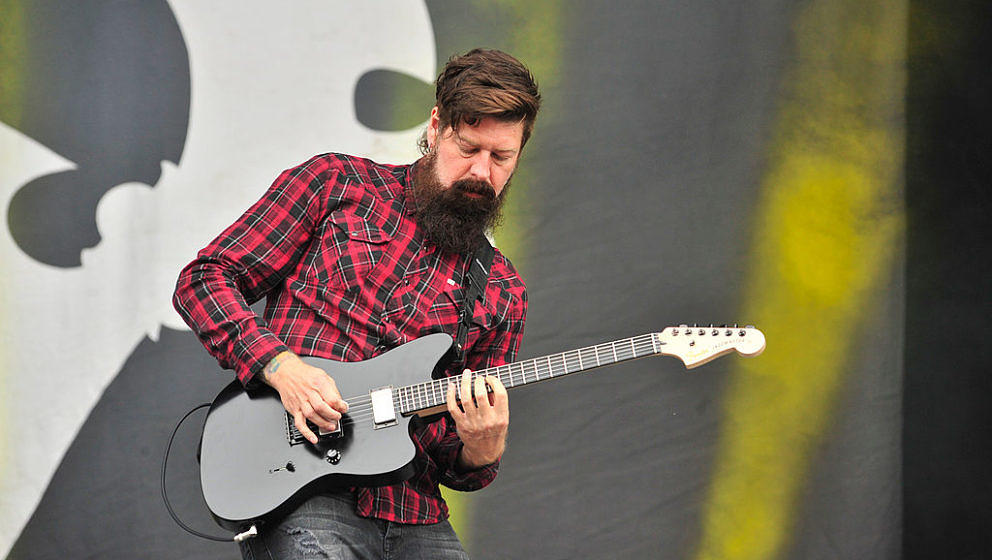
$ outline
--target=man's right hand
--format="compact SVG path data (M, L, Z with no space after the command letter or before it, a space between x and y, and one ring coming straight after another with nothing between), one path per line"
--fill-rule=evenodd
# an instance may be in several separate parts
M322 429L328 431L334 431L343 413L347 412L348 406L341 396L334 381L324 370L308 365L292 352L282 352L268 363L262 373L264 381L279 393L283 406L293 416L296 426L304 437L313 444L317 443L318 437L307 425L306 420L309 420Z

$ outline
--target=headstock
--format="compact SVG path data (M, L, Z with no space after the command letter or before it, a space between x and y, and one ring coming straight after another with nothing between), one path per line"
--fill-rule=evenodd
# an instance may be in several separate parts
M680 358L688 369L699 366L735 350L743 356L751 357L759 355L765 348L765 338L762 332L752 326L741 327L736 325L689 326L684 324L676 327L669 327L654 336L659 345L659 353Z

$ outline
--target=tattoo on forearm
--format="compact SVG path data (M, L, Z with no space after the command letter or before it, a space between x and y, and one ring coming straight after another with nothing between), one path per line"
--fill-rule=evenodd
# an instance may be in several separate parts
M283 353L273 358L263 369L263 376L266 381L270 380L272 375L278 370L283 363Z

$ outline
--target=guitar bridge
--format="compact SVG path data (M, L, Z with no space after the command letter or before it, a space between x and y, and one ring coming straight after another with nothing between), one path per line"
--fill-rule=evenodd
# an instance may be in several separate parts
M309 443L296 426L293 418L287 410L285 415L286 419L286 423L285 428L287 440L290 445L295 445ZM313 423L308 420L306 425L317 435L319 439L333 439L343 436L343 419L337 423L337 429L332 431L327 431L319 428Z

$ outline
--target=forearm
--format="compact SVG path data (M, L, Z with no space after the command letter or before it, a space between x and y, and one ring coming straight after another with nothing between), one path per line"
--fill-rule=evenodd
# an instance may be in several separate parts
M505 437L486 445L481 446L477 445L473 446L464 445L458 455L456 462L456 469L462 472L478 469L490 465L494 464L500 460L506 446Z

